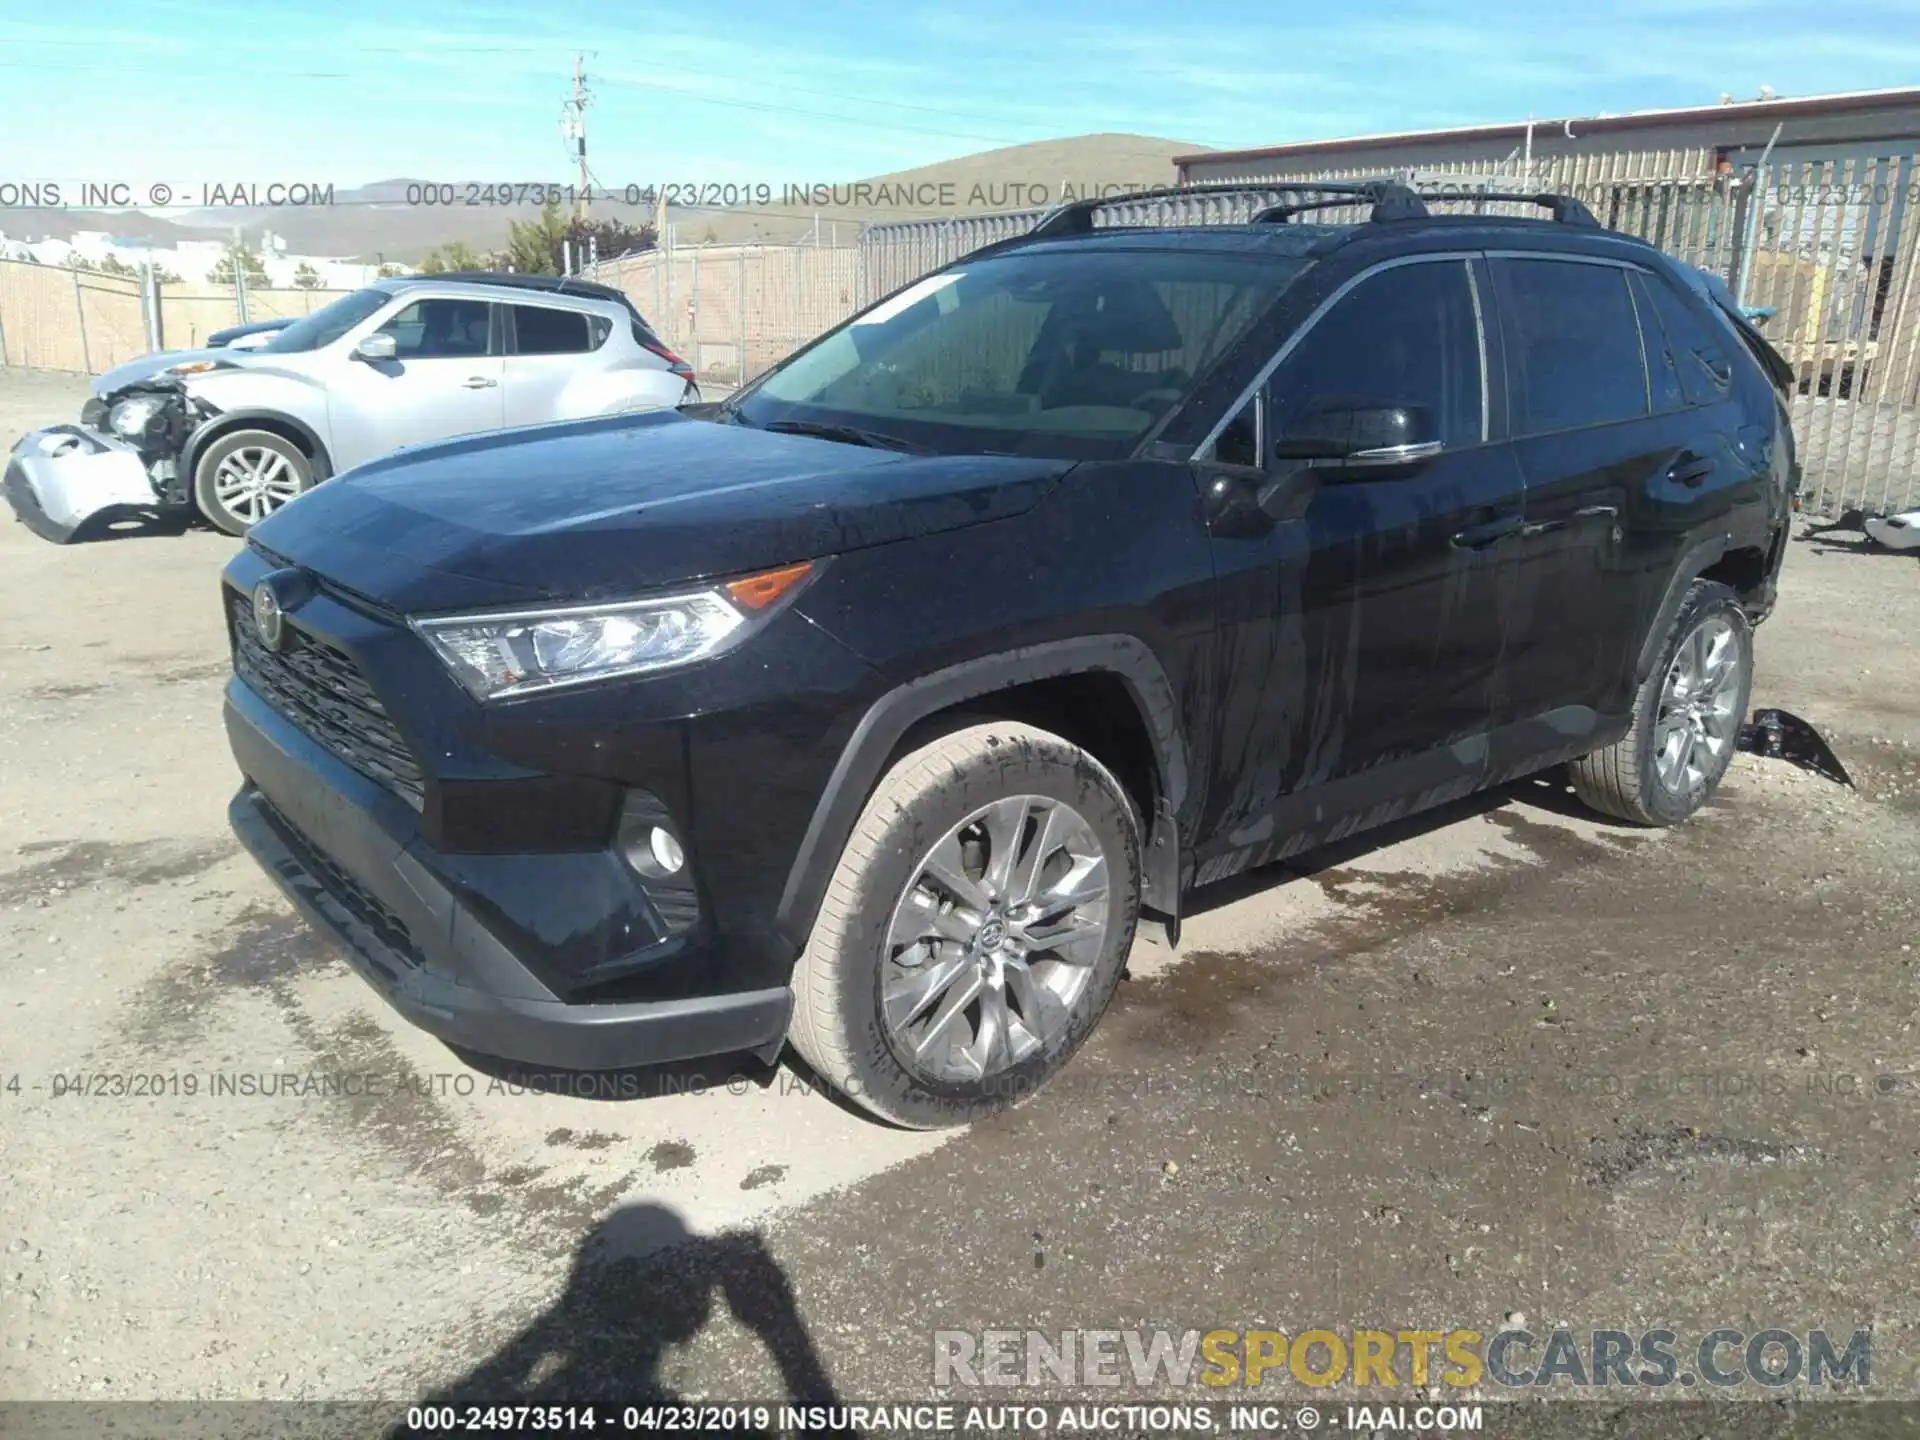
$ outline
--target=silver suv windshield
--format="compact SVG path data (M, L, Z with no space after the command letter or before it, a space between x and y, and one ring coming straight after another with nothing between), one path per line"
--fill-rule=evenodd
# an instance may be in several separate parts
M258 349L255 353L290 353L311 351L329 344L375 313L393 298L388 291L370 288L349 293L291 324Z
M1100 249L1013 253L958 265L924 278L850 321L792 359L728 408L747 425L838 426L946 453L1017 453L1094 459L1125 454L1163 414L1186 398L1196 383L1309 263L1296 257L1232 255L1193 248Z

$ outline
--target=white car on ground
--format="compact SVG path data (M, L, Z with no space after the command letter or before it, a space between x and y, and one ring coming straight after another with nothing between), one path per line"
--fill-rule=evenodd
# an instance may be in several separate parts
M4 489L19 518L45 537L65 542L90 523L132 513L193 509L235 535L323 479L405 446L502 428L672 407L700 400L691 367L665 347L626 296L610 287L556 277L462 274L383 279L288 325L257 349L158 352L98 376L79 423L32 432L13 447Z

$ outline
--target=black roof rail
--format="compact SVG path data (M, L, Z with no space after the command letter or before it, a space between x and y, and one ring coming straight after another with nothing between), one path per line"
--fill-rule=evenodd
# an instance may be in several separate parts
M1547 192L1528 193L1486 191L1462 187L1457 193L1427 194L1424 198L1429 201L1463 201L1531 204L1548 210L1556 222L1591 228L1602 228L1593 213L1579 199Z
M1350 203L1373 202L1375 220L1417 218L1427 215L1424 205L1415 191L1396 181L1358 181L1272 182L1221 182L1157 188L1075 200L1061 204L1043 215L1034 228L1018 238L1025 241L1088 233L1093 229L1093 215L1099 209L1133 202L1241 193L1304 192L1319 195L1349 195L1355 197ZM1263 221L1284 207L1269 207L1254 218Z

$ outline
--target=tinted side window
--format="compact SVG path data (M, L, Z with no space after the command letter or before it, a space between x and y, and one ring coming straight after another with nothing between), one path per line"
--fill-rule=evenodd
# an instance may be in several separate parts
M1482 393L1480 340L1466 262L1449 260L1397 266L1368 277L1321 317L1276 374L1269 388L1275 420L1269 431L1275 437L1287 435L1289 424L1310 407L1337 398L1343 403L1427 407L1438 423L1440 438L1450 447L1478 444L1482 437Z
M397 359L413 359L486 356L489 352L490 305L486 302L461 299L425 299L411 303L379 328L395 337Z
M515 353L523 355L582 353L592 349L588 317L583 313L533 306L517 305L513 308L516 342Z
M1638 323L1625 270L1612 266L1532 258L1497 260L1507 334L1514 434L1533 434L1637 418L1649 413L1648 391Z
M1672 367L1687 404L1712 404L1727 393L1731 372L1722 342L1662 278L1638 273L1634 277L1635 293L1643 299L1649 357L1665 350L1665 364Z

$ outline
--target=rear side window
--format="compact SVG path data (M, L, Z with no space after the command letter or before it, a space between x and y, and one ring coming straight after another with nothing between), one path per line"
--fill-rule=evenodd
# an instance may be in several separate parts
M1477 444L1482 440L1482 386L1480 341L1467 267L1464 261L1448 260L1397 266L1368 277L1321 317L1273 378L1270 388L1275 435L1285 436L1292 421L1310 409L1329 402L1424 407L1434 414L1442 441L1451 448Z
M517 355L534 355L583 353L594 348L590 334L589 317L583 313L535 306L517 305L513 308Z
M1507 338L1513 431L1516 436L1610 423L1646 416L1649 410L1648 389L1638 321L1624 268L1528 257L1495 261Z
M1664 280L1655 276L1636 273L1633 277L1634 290L1641 303L1651 375L1655 380L1656 408L1667 408L1659 406L1662 376L1670 374L1686 405L1707 405L1725 397L1732 374L1722 342Z

